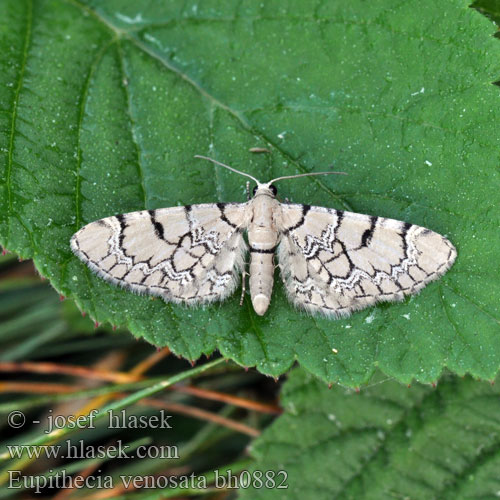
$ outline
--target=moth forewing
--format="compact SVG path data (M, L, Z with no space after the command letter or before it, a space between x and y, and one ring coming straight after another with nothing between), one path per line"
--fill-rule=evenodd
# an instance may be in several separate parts
M105 218L89 224L76 233L71 240L71 246L76 255L102 278L136 292L159 296L168 301L193 304L225 299L237 286L247 248L242 235L242 227L245 223L246 204L220 204L204 204L137 212Z

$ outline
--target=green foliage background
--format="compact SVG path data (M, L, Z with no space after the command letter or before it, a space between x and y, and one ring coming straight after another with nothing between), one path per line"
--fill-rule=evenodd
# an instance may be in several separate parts
M500 439L500 412L499 386L474 381L470 378L443 377L436 389L419 385L408 388L379 375L360 393L338 386L329 388L302 370L295 369L282 389L281 400L285 412L252 446L251 453L256 458L252 471L285 470L288 475L288 491L275 488L251 488L241 493L241 499L368 499L377 500L389 498L428 499L492 499L498 496L500 481L498 476Z
M219 349L224 356L273 376L286 372L295 360L324 381L355 387L369 380L376 368L401 381L435 382L445 366L455 373L493 379L499 367L499 280L497 263L500 259L499 212L499 90L491 84L500 74L500 46L493 37L494 25L463 1L308 2L148 2L85 0L4 0L0 6L0 244L33 260L58 291L71 297L97 321L123 325L158 346L168 345L178 354L191 360ZM458 261L444 278L402 304L382 305L338 321L313 318L293 310L278 283L269 313L261 319L252 312L248 299L240 309L237 294L226 303L202 309L188 309L124 292L94 277L69 251L69 237L86 222L117 213L191 203L244 200L244 179L192 159L194 154L208 154L260 178L326 169L329 165L350 175L282 182L281 194L291 200L396 218L425 226L448 236L458 249ZM271 149L271 155L252 155L247 150L260 145Z
M399 382L436 382L443 371L493 380L500 364L499 195L499 100L500 50L493 23L463 0L423 1L244 1L4 0L0 3L0 245L33 260L41 273L96 321L127 327L134 334L191 360L219 349L224 356L273 376L286 372L297 359L302 367L292 370L280 396L285 412L250 448L253 470L287 470L289 490L249 488L241 498L497 498L499 461L498 386L446 375L435 387L413 383L409 389ZM193 159L193 154L207 154L265 180L275 176L334 168L350 175L282 182L279 193L295 202L303 202L405 220L425 226L448 236L458 249L458 261L443 279L401 304L383 304L338 321L313 318L293 310L287 302L278 278L271 308L263 319L254 315L248 300L240 309L238 293L224 304L198 309L187 309L125 292L102 282L70 254L69 237L85 223L117 213L189 203L245 200L244 179ZM132 347L125 332L97 337L68 302L62 304L43 287L3 282L0 292L0 361L63 358L77 364L123 345L141 359L148 349ZM183 443L183 462L207 472L220 457L238 456L233 436L210 425L199 428L184 420L176 437ZM47 396L2 401L0 413L74 398ZM212 380L212 389L243 387L252 374L231 374L231 365ZM140 474L163 471L164 463L133 461L112 471ZM492 20L500 20L499 0L480 0L473 5ZM136 492L135 499L199 493L172 490ZM146 394L142 389L115 405L132 406ZM47 442L32 431L20 435L28 442ZM268 147L270 155L251 155L249 148ZM238 472L247 465L235 462L227 466ZM68 470L78 471L88 463L73 463ZM109 386L94 390L106 392L125 389ZM359 395L351 389L368 382ZM84 435L90 444L99 437Z

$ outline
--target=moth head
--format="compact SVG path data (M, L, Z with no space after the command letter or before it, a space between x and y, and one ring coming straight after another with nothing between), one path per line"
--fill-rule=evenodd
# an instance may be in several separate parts
M259 183L253 188L253 196L264 194L269 196L274 197L277 195L277 189L275 185L270 182L265 184Z

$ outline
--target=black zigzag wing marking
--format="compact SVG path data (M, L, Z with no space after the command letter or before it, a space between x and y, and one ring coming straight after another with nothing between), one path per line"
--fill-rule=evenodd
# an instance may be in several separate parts
M374 216L368 216L370 219L370 227L363 232L361 240L361 247L366 246L368 246L373 236L378 219L378 217Z
M157 237L163 240L165 239L164 236L164 229L162 224L156 220L156 211L154 210L149 210L148 213L149 213L151 222L154 228L155 233Z
M306 204L302 204L304 205L295 205L293 206L300 207L300 212L301 210L299 221L294 224L290 226L287 227L285 226L282 231L283 234L286 235L302 226L305 222L305 218L307 214L311 208L311 206Z

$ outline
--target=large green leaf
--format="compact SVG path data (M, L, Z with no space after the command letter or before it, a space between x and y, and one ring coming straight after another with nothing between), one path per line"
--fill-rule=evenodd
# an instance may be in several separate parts
M359 393L337 386L330 388L297 368L283 387L281 400L286 412L253 443L251 452L255 459L252 474L254 484L241 494L240 499L339 499L374 500L394 498L415 500L437 498L444 500L497 498L500 490L499 468L500 428L500 387L474 381L470 378L444 377L435 389L418 385L407 388L378 374L369 386ZM269 471L267 487L259 488L258 471ZM286 476L278 471L286 471L288 489L276 488Z
M355 386L368 379L376 367L400 380L434 381L445 366L458 373L492 378L500 365L500 283L497 263L500 259L499 212L499 90L489 83L500 76L500 50L492 23L461 1L305 2L160 2L85 0L3 0L0 6L0 241L5 247L33 260L60 293L70 295L95 319L128 326L133 333L193 360L218 348L225 356L273 375L282 374L295 360L324 380ZM88 222L118 213L190 203L244 200L245 178L193 159L193 154L208 154L263 179L286 174L326 169L331 164L350 175L283 181L280 194L290 200L395 218L426 226L449 237L460 254L451 272L417 296L399 304L384 304L338 321L310 317L290 307L278 282L270 310L262 319L253 313L248 300L240 308L238 293L224 304L192 310L128 293L98 279L69 252L71 234ZM269 147L271 155L250 154L249 147Z

